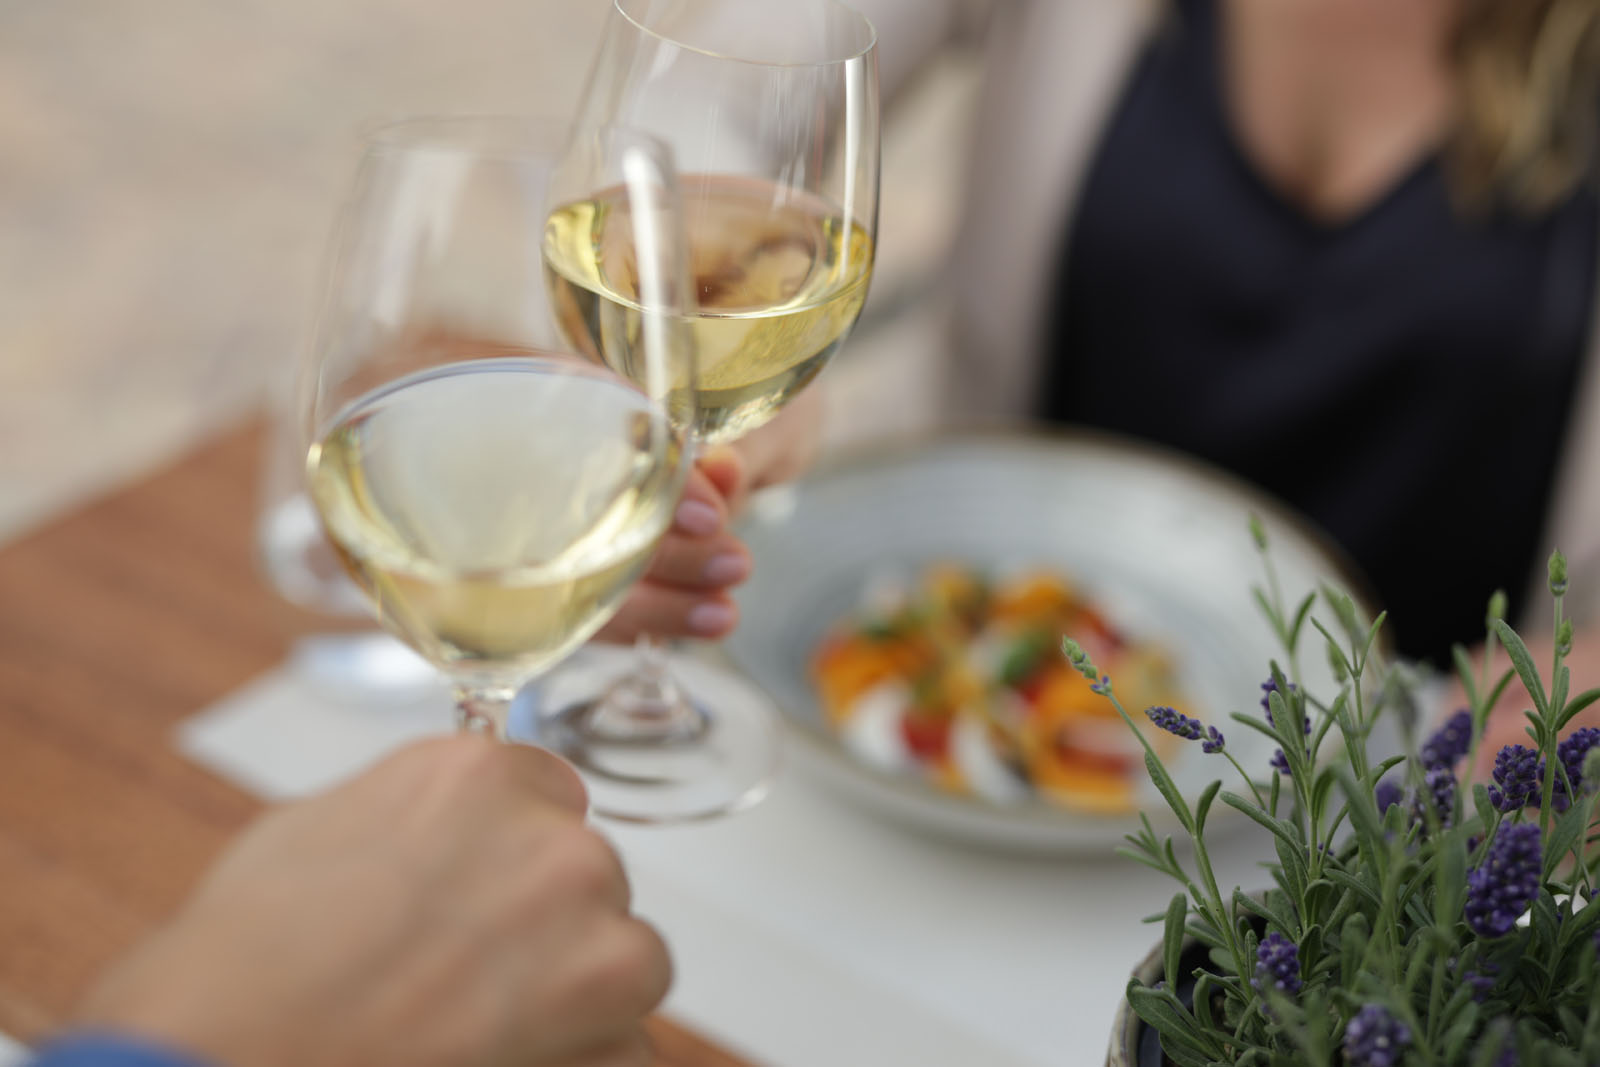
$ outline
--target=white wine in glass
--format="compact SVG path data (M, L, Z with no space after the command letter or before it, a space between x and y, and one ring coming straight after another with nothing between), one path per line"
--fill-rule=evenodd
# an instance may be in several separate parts
M458 677L488 685L538 674L581 642L613 613L669 523L682 484L682 445L664 426L646 396L629 384L547 356L469 360L410 375L351 404L309 452L310 491L343 561L405 641Z
M773 184L740 177L696 175L683 179L685 197L695 207L686 229L697 304L692 322L700 369L696 437L709 444L732 440L765 423L816 376L845 339L865 301L873 260L873 241L869 230L823 199L791 191L775 206ZM546 253L559 288L558 303L568 302L586 344L623 372L636 363L627 330L612 339L598 334L601 301L637 313L636 283L619 250L606 244L610 228L626 229L626 207L612 189L592 199L565 205L552 216L546 235Z
M339 558L386 628L446 674L456 686L460 726L506 737L507 711L516 692L604 625L640 574L673 515L692 458L686 434L696 369L685 322L681 216L669 154L650 138L602 129L582 132L588 180L621 190L632 229L626 240L641 294L633 357L644 373L625 377L574 348L553 321L541 245L554 171L574 158L570 127L518 119L419 119L380 131L365 153L345 219L317 342L302 365L297 399L308 493ZM587 759L586 740L563 725L564 755L578 763Z
M670 145L678 168L693 299L688 314L697 353L698 383L679 382L675 391L692 394L694 436L701 443L730 442L771 420L811 382L839 349L863 308L872 271L878 197L879 114L875 33L864 16L835 0L616 0L580 105L577 129L596 129L618 124L646 131ZM631 379L641 373L631 320L640 310L637 265L629 253L630 209L616 189L564 179L555 184L562 197L545 227L545 250L558 317L573 344ZM682 692L673 681L658 646L645 639L635 668L600 697L600 712L686 721L694 714L725 752L775 750L778 725L769 708ZM696 796L716 795L725 811L750 803L765 787L752 758L712 771L720 785ZM675 775L641 776L630 804L644 810Z

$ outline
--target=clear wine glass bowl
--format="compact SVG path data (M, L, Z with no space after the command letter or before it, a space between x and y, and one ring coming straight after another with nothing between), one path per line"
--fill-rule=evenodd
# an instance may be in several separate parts
M878 195L879 113L875 33L863 15L834 0L615 0L578 112L579 131L621 125L646 131L670 145L678 167L692 303L686 314L698 361L690 425L697 442L731 442L776 417L818 374L843 344L865 301L873 267ZM612 238L611 227L628 225L615 190L568 185L546 231L545 253L556 281L588 306L623 314L637 302L624 242ZM717 696L737 689L731 685L691 690L676 683L654 643L644 641L636 665L598 699L603 707L635 715L641 707L685 719L692 708L708 733L734 749L777 753L778 718L767 704ZM574 344L626 375L639 371L630 331L605 328L603 315L575 315ZM771 772L742 761L745 778L722 774L724 810L742 806L760 795ZM654 787L640 778L640 799Z

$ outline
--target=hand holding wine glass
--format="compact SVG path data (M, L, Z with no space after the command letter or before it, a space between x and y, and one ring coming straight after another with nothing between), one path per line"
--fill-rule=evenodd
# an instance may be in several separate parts
M835 0L793 0L780 5L756 0L617 0L579 111L579 130L621 124L647 131L670 144L679 167L694 303L690 322L698 358L694 430L701 443L731 442L768 422L810 383L842 344L864 303L873 263L879 152L875 36L866 18ZM565 184L570 198L553 212L546 233L546 253L562 321L573 344L629 377L640 374L632 330L623 327L636 303L632 263L612 229L625 234L629 212L614 190ZM685 698L672 681L659 648L641 641L640 667L580 715L699 724L728 757L721 765L696 770L695 804L710 796L704 775L716 774L722 801L699 812L675 798L674 809L697 815L743 806L759 795L771 770L754 753L775 750L776 722L766 708ZM630 797L623 779L606 784L619 804L646 811L673 791L666 775L640 776Z

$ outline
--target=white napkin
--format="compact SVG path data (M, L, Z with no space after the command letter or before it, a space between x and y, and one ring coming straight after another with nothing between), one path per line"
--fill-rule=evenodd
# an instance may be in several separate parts
M1111 1023L1129 973L1160 933L1139 920L1164 909L1176 886L1132 862L1115 857L1041 859L993 854L911 833L832 797L802 764L788 767L771 796L747 814L675 828L603 825L631 870L638 910L660 928L672 947L678 976L665 1011L761 1062L790 1067L916 1064L920 1067L1035 1067L1103 1064ZM333 698L303 671L283 670L257 680L181 726L179 744L192 757L265 797L286 799L342 778L404 740L449 727L443 686L416 686L407 700L392 692L379 704ZM1248 833L1225 842L1218 860L1222 885L1261 883L1251 864L1264 843Z

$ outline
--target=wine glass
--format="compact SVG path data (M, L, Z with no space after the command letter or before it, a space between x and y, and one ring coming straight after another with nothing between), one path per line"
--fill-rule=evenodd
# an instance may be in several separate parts
M878 88L874 30L863 16L835 0L615 0L575 121L580 131L618 124L647 131L669 144L677 164L695 298L691 321L699 367L694 435L703 444L730 442L769 421L818 374L843 343L865 301L873 265L879 166ZM755 753L775 753L778 725L772 711L758 704L685 694L670 676L660 645L644 637L632 668L581 714L652 716L719 735L724 750L749 754L724 766L698 770L702 796L707 773L719 782L725 810L753 802L771 771ZM551 215L545 254L560 285L588 307L626 306L631 300L625 265L607 238L617 219L616 193L557 182L570 198ZM592 314L567 319L573 343L625 374L637 374L636 358L626 334L596 330ZM640 781L635 805L643 809L662 784Z
M456 689L458 725L506 739L508 710L518 689L571 651L608 620L643 569L671 519L692 459L684 429L696 392L693 346L684 324L686 284L680 210L669 152L648 137L594 127L575 137L569 125L514 118L415 119L384 128L369 141L346 209L316 341L300 367L295 405L307 493L339 559L385 627L448 676ZM541 250L553 173L562 163L574 179L581 159L585 182L611 190L629 220L613 237L632 267L637 299L627 329L638 373L626 377L573 349L555 322ZM565 754L583 760L580 737Z

